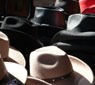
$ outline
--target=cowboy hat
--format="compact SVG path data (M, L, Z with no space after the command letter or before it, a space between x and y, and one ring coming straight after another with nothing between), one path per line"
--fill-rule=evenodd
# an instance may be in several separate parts
M69 42L73 43L71 44L76 43L75 45L78 44L82 44L80 45L84 44L85 41L85 45L89 45L91 43L91 45L94 45L94 41L93 40L95 39L93 37L95 36L94 31L95 31L94 27L95 25L94 21L95 23L95 15L91 14L73 14L69 16L66 30L63 30L59 32L54 35L51 41L51 43L62 42L66 43L66 41L73 40ZM90 41L92 40L93 42Z
M65 25L65 20L64 13L64 9L63 9L59 7L35 7L34 17L30 20L32 23L40 25L45 25L50 26L48 25L52 26L59 27L64 27Z
M23 32L28 34L35 38L36 38L37 34L37 29L32 26L33 24L33 23L26 19L21 17L15 16L6 16L4 19L0 29L10 29Z
M93 14L74 14L69 16L66 30L61 30L63 31L58 32L52 37L51 42L52 45L56 45L57 46L68 53L68 54L72 54L71 55L79 57L79 58L88 63L88 65L93 69L91 70L95 71L94 66L95 66L94 62L95 64L95 60L94 58L95 54L94 49L95 51L95 28L94 30L95 24L95 15Z
M19 64L20 64L25 67L26 63L25 59L22 53L16 49L10 46L9 45L9 39L7 35L0 31L0 51L1 55L4 60L4 61L15 62Z
M34 22L30 22L29 20L15 16L8 16L6 17L5 18L2 24L0 29L2 30L6 29L8 30L12 29L10 30L20 31L25 33L35 38L40 40L40 41L44 43L48 43L48 41L50 41L49 37L51 37L57 32L62 29L64 28L50 26L44 25L45 26L36 24L34 26ZM46 36L48 38L46 41ZM42 38L45 37L44 39Z
M95 13L95 0L79 0L80 12L83 13Z
M24 85L32 85L30 84L35 85L53 85L43 80L29 76L28 75L26 82L26 84Z
M26 69L22 66L18 64L11 62L4 62L1 56L0 57L0 85L12 85L10 84L15 85L21 85L25 84L27 77L27 73Z
M64 85L62 84L67 85L91 85L90 83L94 82L93 81L93 75L92 71L88 65L86 63L79 59L73 56L71 56L67 54L62 50L55 46L45 46L47 47L43 47L31 52L30 55L30 61L29 59L30 65L30 76L44 80L54 85Z

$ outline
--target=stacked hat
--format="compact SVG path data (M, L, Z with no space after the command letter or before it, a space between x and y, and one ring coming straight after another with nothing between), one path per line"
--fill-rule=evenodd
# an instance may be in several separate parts
M95 13L95 0L79 0L80 12L83 13Z
M84 62L78 58L77 58L73 56L69 55L65 52L59 48L55 46L45 46L47 47L43 47L36 50L32 52L31 51L30 57L30 61L29 59L30 65L30 77L31 75L33 79L34 78L41 80L39 81L44 81L51 84L56 85L64 85L62 84L67 85L91 85L91 84L93 81L93 73L90 67Z

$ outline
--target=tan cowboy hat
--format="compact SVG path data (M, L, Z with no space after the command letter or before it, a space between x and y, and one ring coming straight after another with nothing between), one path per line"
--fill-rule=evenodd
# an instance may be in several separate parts
M7 35L0 31L0 52L2 57L4 61L15 62L19 64L20 64L25 67L26 63L25 59L22 53L16 49L9 46L9 40L7 36ZM14 41L14 43L15 43L15 42Z
M24 85L26 81L27 77L27 71L23 66L16 63L10 62L4 62L2 57L1 56L0 54L0 85Z
M30 75L33 77L41 79L47 81L47 82L52 84L55 85L91 85L91 84L93 81L93 75L92 71L88 65L81 60L75 57L68 55L62 50L55 46L45 46L47 47L43 47L36 50L32 52L31 51L30 58Z

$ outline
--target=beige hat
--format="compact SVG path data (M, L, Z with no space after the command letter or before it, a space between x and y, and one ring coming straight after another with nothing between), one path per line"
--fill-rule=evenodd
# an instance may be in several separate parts
M9 40L7 36L7 35L0 31L0 52L2 57L4 61L15 62L24 66L25 68L26 63L25 59L22 53L16 49L15 48L9 47ZM14 43L15 43L15 42L14 41Z
M55 85L91 85L91 84L93 81L93 75L92 71L88 65L81 60L75 57L68 55L62 50L55 46L45 46L47 47L43 47L36 50L32 52L31 51L30 58L30 75L33 77L41 79L47 81L47 82L52 84Z
M2 59L0 54L0 85L21 85L25 84L27 77L27 71L23 66L16 63L10 62L3 62L3 57Z

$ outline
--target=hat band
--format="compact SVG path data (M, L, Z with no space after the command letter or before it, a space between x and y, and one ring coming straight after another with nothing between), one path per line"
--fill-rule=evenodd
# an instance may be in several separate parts
M46 80L45 81L50 83L55 82L61 80L63 80L70 77L70 75L71 77L74 71L71 72L63 76L54 78L44 79L42 80Z

